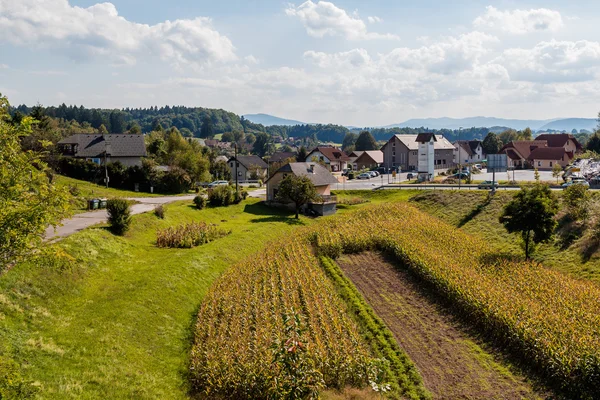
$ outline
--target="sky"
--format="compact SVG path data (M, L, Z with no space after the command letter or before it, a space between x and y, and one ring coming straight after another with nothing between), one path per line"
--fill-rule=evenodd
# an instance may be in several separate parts
M600 4L597 0L559 1L525 1L425 0L317 1L295 2L259 0L114 0L104 3L93 0L0 0L0 91L13 104L44 105L75 104L90 107L113 108L177 105L222 108L239 114L264 113L302 121L362 126L377 126L398 123L411 118L488 116L527 119L545 119L569 117L595 118L600 108Z

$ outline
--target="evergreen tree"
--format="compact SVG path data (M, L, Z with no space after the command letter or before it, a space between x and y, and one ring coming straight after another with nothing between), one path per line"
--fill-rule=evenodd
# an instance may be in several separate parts
M375 139L372 134L368 131L362 131L356 140L355 147L355 151L363 151L376 150L378 147Z
M484 139L482 145L485 154L497 154L503 146L502 142L494 132L489 132Z
M211 119L209 116L205 116L202 121L202 123L200 135L201 138L205 138L209 139L213 137L214 135L213 128L213 124Z

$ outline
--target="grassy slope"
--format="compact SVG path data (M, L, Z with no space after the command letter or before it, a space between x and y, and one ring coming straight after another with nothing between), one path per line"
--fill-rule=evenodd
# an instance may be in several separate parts
M499 251L522 257L523 252L518 234L509 234L497 220L503 207L511 198L514 193L499 191L488 204L486 201L487 193L483 191L429 191L411 199L415 205L451 224L460 227L467 232L486 240L493 246L497 246ZM571 274L577 277L590 279L600 283L600 257L597 253L588 260L583 257L577 243L566 249L562 249L554 243L540 245L533 257L546 266L554 268ZM482 204L481 210L477 209L478 204Z
M250 200L242 204L226 208L197 210L180 203L167 206L167 218L163 221L150 214L135 216L132 231L124 238L115 237L102 227L91 228L65 239L53 248L63 249L78 260L75 266L62 272L44 263L25 263L0 276L0 352L6 352L23 366L23 375L40 385L40 398L185 398L188 386L186 374L194 320L197 308L211 283L231 264L258 250L268 241L280 237L297 225L294 221ZM153 244L157 228L192 220L204 220L232 230L232 235L194 249L158 249ZM297 224L304 224L311 220L303 219Z
M80 196L87 198L104 197L108 198L115 197L149 197L166 196L163 194L154 194L115 189L113 188L109 188L89 182L75 179L60 175L56 175L57 183L64 186L76 186L80 192Z

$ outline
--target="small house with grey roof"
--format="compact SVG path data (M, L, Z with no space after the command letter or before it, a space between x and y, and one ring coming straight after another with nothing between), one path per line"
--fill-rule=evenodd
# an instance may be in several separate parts
M267 189L267 202L271 204L277 203L277 193L280 182L289 175L293 175L301 177L308 177L314 185L319 196L319 200L310 203L306 206L313 210L319 215L330 215L336 212L337 197L331 195L331 186L338 183L337 179L328 169L319 163L310 162L296 162L286 164L273 173L266 183Z
M75 134L58 142L57 146L62 156L83 159L102 165L120 161L125 167L142 165L142 158L147 156L146 148L143 135L131 134Z

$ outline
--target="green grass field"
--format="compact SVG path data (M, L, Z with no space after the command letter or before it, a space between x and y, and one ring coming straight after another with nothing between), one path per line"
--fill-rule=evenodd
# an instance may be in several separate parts
M23 263L0 276L0 355L14 359L22 368L22 375L39 387L39 398L50 399L79 398L84 399L156 398L183 399L187 397L189 352L197 309L211 283L231 264L260 250L266 243L284 236L295 227L317 221L303 218L297 221L282 212L267 208L253 199L239 205L199 210L181 202L168 205L165 220L161 220L151 213L135 216L131 231L124 237L115 237L102 226L87 229L49 247L54 251L75 259L72 263L56 262L54 257ZM232 231L231 235L193 249L160 249L154 246L156 229L194 220L217 224Z
M80 196L87 198L94 198L98 197L100 198L123 197L149 197L166 196L163 194L154 194L142 192L138 192L109 188L89 182L75 179L60 175L55 175L55 178L59 186L75 187L79 190Z

